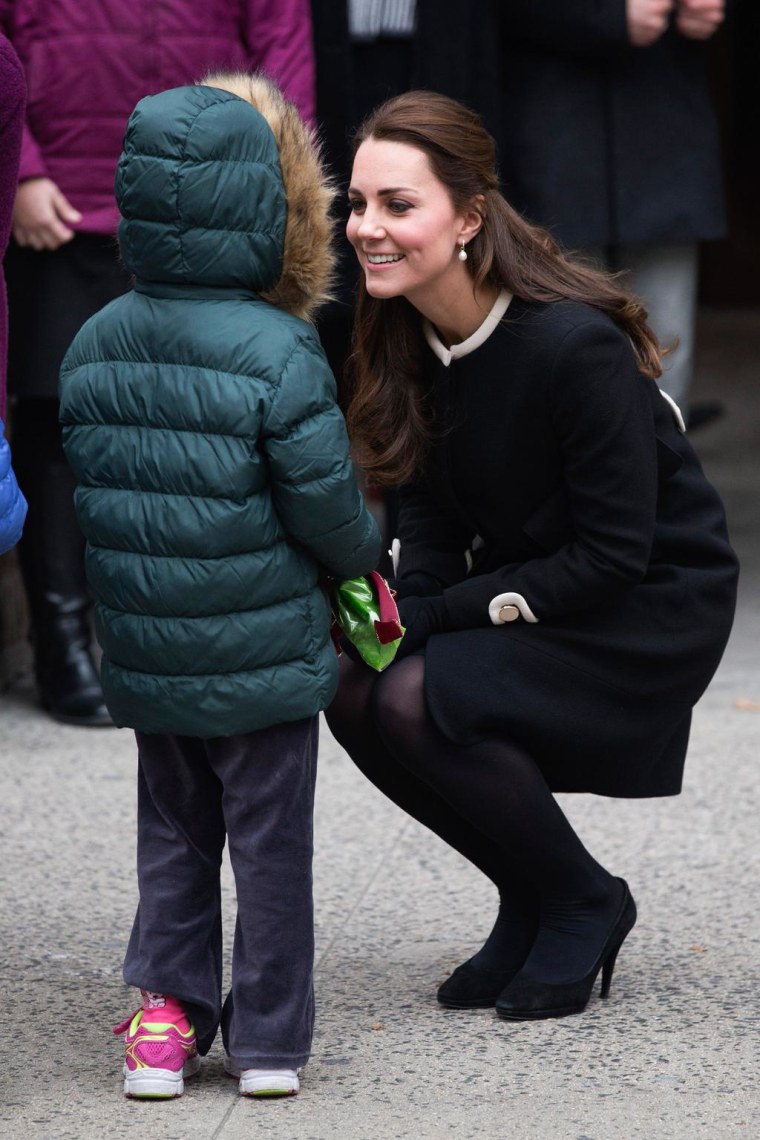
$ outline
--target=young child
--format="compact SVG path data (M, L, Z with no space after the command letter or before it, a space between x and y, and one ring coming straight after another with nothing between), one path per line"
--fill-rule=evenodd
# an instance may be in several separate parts
M65 449L78 479L77 512L87 539L87 572L95 597L104 693L115 724L135 728L138 748L138 909L124 964L124 980L143 991L143 1008L114 1032L126 1031L125 1094L136 1097L178 1097L221 1026L228 1066L244 1096L296 1094L299 1068L308 1059L313 1023L312 821L318 713L331 699L338 680L323 573L345 578L371 570L379 552L379 533L356 488L334 382L308 314L325 294L331 267L329 208L332 194L307 129L268 79L215 73L198 86L175 89L140 101L129 121L117 177L122 256L135 277L134 291L108 305L85 325L66 356L60 377ZM230 992L222 1007L220 866L226 837L235 876L238 906Z

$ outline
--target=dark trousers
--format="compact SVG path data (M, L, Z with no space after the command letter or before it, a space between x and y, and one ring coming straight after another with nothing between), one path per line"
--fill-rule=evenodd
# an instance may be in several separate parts
M184 1004L197 1030L199 1052L207 1053L221 1024L225 1049L238 1068L297 1068L309 1058L314 1019L313 974L314 945L312 883L313 809L319 723L315 717L239 736L209 739L138 733L138 858L139 904L124 964L125 983L174 996ZM231 989L222 1007L222 935L220 869L226 837L235 878L238 910L233 949Z

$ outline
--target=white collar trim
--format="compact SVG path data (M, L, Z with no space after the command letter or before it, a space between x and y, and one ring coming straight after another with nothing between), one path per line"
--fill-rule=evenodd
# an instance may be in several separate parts
M469 337L460 343L445 347L434 327L428 320L424 320L423 325L424 334L428 344L437 357L447 368L451 361L462 357L470 353L482 345L492 333L506 312L512 299L512 294L506 290L502 290L496 300L491 310L479 328Z

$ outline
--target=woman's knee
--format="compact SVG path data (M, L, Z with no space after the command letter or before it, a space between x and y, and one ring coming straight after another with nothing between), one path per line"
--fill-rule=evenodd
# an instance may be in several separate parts
M406 753L419 740L428 717L424 692L424 658L420 656L406 659L380 675L373 692L372 704L375 723L379 734L389 748L395 753Z

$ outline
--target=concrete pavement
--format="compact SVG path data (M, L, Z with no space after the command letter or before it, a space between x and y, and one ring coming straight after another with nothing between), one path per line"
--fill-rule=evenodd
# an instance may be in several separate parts
M533 1024L499 1022L490 1011L444 1011L435 1003L435 986L487 934L495 907L491 890L465 862L374 792L323 729L317 815L317 1031L312 1060L302 1075L302 1094L291 1101L243 1102L224 1073L219 1042L180 1102L128 1103L120 1094L121 1043L109 1030L133 1008L136 996L120 982L121 959L134 908L134 744L127 731L85 730L56 725L36 709L30 682L20 681L0 702L2 732L0 820L0 973L4 1005L0 1049L0 1135L11 1140L122 1140L237 1140L254 1136L287 1140L497 1140L679 1140L693 1137L750 1139L760 1135L758 1084L758 746L760 742L760 414L760 314L706 314L702 322L698 394L725 399L729 415L694 438L727 503L734 541L744 563L739 618L720 672L696 711L684 794L676 799L638 802L563 796L563 804L596 856L628 879L639 905L640 920L621 952L608 1003L594 997L583 1016ZM225 912L231 936L235 891L225 869Z

